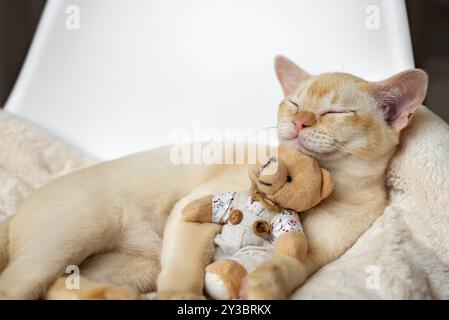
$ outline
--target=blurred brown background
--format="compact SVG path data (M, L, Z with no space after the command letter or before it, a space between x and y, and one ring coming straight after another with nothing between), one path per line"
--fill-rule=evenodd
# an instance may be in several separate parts
M415 65L427 71L430 77L429 89L425 104L435 112L449 122L449 0L406 0L415 60Z
M25 57L45 3L45 0L0 0L0 106L3 106L9 93L12 88Z
M427 71L430 76L430 83L428 95L425 103L434 111L444 118L449 122L449 0L406 0L413 45L416 66ZM46 0L0 0L0 107L4 104L19 72Z

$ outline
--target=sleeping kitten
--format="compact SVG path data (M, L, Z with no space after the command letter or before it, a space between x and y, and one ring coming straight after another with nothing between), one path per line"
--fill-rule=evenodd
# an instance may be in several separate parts
M139 293L159 289L158 298L202 298L204 273L213 249L213 239L219 230L216 225L187 223L181 217L181 211L186 204L203 195L248 188L245 165L175 165L170 162L170 148L159 148L99 164L59 178L33 193L9 219L0 223L0 297L29 299L42 297L80 299L137 298ZM303 225L309 241L309 254L303 264L292 258L277 256L248 275L241 289L241 296L252 299L283 299L317 269L342 255L384 210L387 200L384 184L384 171L399 142L399 136L424 98L428 79L422 70L409 70L377 83L371 83L347 74L335 73L311 76L285 57L277 57L276 72L286 96L279 107L279 142L317 158L321 165L332 172L335 189L329 198L303 216ZM70 290L63 275L68 265L80 266L80 290Z
M388 163L398 146L401 130L408 125L414 113L425 97L427 86L427 76L423 71L415 69L403 72L384 81L372 83L346 73L329 73L316 76L310 75L286 58L279 56L275 62L277 75L286 96L279 107L278 120L278 135L280 144L294 148L317 159L321 165L331 171L335 185L333 193L327 200L303 214L304 228L309 240L309 255L304 264L286 257L279 257L264 265L248 276L242 290L242 296L249 298L286 298L288 294L319 268L341 256L375 220L383 211L387 203L387 196L384 184L384 174Z

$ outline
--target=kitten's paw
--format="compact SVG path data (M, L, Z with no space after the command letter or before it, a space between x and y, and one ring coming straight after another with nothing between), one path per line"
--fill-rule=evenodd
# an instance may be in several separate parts
M139 292L131 287L114 285L105 283L96 283L84 280L80 282L80 289L69 289L66 285L66 278L62 277L53 284L48 291L46 297L47 300L138 300L140 296Z
M205 296L200 294L188 292L165 291L164 291L157 293L154 299L157 300L206 300Z
M273 262L269 261L263 264L247 275L243 280L240 287L240 298L247 300L278 300L287 299L287 295L282 285L282 281L278 267Z
M90 300L139 300L140 296L139 292L129 287L123 286L117 286L107 285L107 286L89 290L89 292L85 292L81 297L81 299Z

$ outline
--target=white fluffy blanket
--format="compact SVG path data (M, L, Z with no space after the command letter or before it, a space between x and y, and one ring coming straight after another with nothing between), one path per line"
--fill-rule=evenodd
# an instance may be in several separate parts
M362 237L338 260L324 267L292 295L293 299L445 299L449 299L449 125L422 106L416 114L412 124L404 134L400 150L394 158L387 173L387 183L390 189L391 202L384 213ZM0 216L13 213L17 207L32 191L56 177L86 166L94 162L23 121L0 111Z
M12 214L21 203L33 190L40 187L55 178L93 163L93 162L76 151L22 120L10 115L6 112L0 111L0 219L7 215Z

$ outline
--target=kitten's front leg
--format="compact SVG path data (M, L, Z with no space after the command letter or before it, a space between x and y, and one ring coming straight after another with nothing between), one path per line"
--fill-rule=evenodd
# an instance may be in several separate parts
M205 268L210 263L214 249L213 239L220 230L221 227L217 224L188 222L184 221L182 214L182 209L198 197L197 195L191 195L179 201L172 211L164 233L163 246L161 256L161 272L158 278L158 293L155 299L198 299L202 297L204 285Z

